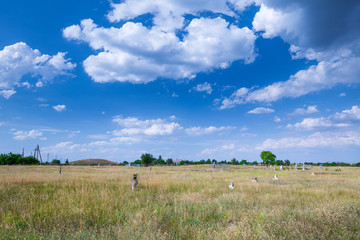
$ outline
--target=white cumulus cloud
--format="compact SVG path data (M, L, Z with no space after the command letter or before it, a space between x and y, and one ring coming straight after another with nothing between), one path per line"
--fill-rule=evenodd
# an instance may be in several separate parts
M4 97L5 99L9 99L10 97L16 93L16 91L14 90L1 90L0 93L0 95Z
M15 136L13 138L16 140L22 140L35 139L46 140L46 137L43 137L43 133L41 131L35 130L32 130L28 131L18 131L11 133Z
M206 92L207 94L211 94L213 90L210 83L204 82L206 83L199 84L197 85L192 89L198 92Z
M206 127L202 127L198 126L199 127L194 127L185 129L185 132L189 135L196 135L194 136L210 134L219 133L226 131L228 131L234 129L234 127L228 126L215 127L215 126Z
M61 75L68 75L70 71L74 69L76 65L70 62L70 60L65 58L65 53L60 52L53 56L45 54L41 54L40 50L30 48L26 43L21 42L5 47L0 52L0 90L3 89L1 93L6 99L16 92L12 88L19 86L24 86L29 87L30 83L28 82L21 82L23 77L29 73L37 82L42 84L51 80L55 77Z
M124 118L120 116L116 116L112 121L117 123L124 128L119 130L115 130L112 132L114 136L132 136L136 135L155 136L160 136L171 135L177 131L183 129L179 124L175 122L171 122L167 119L161 119L139 120L138 118L132 117ZM172 120L174 119L172 116L168 119Z
M312 66L305 70L301 70L294 75L290 76L289 80L281 82L276 82L263 88L250 91L249 89L241 88L238 90L228 98L223 99L220 109L224 109L233 107L239 104L242 104L250 102L273 102L285 97L294 98L302 96L315 91L330 88L340 83L360 83L360 68L356 67L360 65L360 57L351 57L349 58L343 58L334 62L324 61ZM238 94L239 90L242 94Z
M261 107L257 107L259 108L256 108L250 111L248 111L248 113L253 114L264 114L276 112L273 109Z
M314 106L307 106L307 108L298 108L292 113L289 115L307 115L319 112L319 110L318 110L316 105L312 105Z
M335 147L347 145L355 145L360 146L360 136L359 131L348 131L346 132L317 132L308 136L300 137L289 137L278 139L269 139L265 140L262 144L255 148L259 150L268 149L273 149L296 148L304 148L331 147Z
M53 106L53 110L54 109L59 112L66 110L66 105L55 105L57 106Z
M345 110L339 113L336 113L327 117L313 118L304 118L302 122L300 122L293 124L289 124L285 127L292 129L303 130L311 130L317 128L341 127L346 127L351 126L354 122L359 122L360 118L360 110L359 106L352 106L352 108L350 109Z
M343 1L307 1L285 0L271 1L273 0L262 0L262 4L253 21L253 29L259 33L264 38L269 38L280 37L286 42L290 44L289 52L294 59L304 58L310 60L316 60L317 63L290 76L287 80L281 79L274 83L259 89L247 89L247 92L241 95L237 95L236 92L229 97L223 99L220 109L230 108L240 104L251 102L273 102L283 98L296 98L314 92L331 88L339 84L358 84L360 81L360 36L360 21L358 21L360 2L355 0Z
M136 1L128 0L118 4L112 4L113 10L109 13L108 18L111 22L126 21L121 27L104 28L97 25L90 19L83 20L80 25L73 25L63 29L63 36L70 40L76 40L88 43L99 54L89 56L84 62L84 69L94 81L103 83L115 81L137 83L147 83L160 77L173 79L194 78L198 72L206 72L219 68L227 68L234 60L242 60L246 63L251 63L255 58L254 44L256 39L254 32L246 27L240 28L228 22L222 17L210 18L196 16L199 12L208 11L235 16L234 12L225 1L213 1L209 2L203 0L194 2L180 1L152 1L146 0ZM153 26L147 27L140 23L131 22L133 18L146 13L153 13ZM252 4L252 1L247 1L241 4L236 1L228 2L240 8ZM191 14L196 17L189 22L184 21L184 14ZM182 33L181 37L177 36L178 31Z

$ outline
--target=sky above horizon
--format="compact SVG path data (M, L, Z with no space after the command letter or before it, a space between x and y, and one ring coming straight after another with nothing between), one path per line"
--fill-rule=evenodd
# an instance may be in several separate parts
M96 0L60 1L51 0L19 1L3 0L0 7L0 153L9 152L31 154L38 143L45 161L48 157L71 161L87 158L103 158L118 162L137 160L142 153L150 153L157 157L192 160L210 159L259 161L261 151L271 151L280 159L295 162L360 162L360 2L356 0L341 1L337 0L302 1L288 0L219 0L209 1L151 0L100 1Z

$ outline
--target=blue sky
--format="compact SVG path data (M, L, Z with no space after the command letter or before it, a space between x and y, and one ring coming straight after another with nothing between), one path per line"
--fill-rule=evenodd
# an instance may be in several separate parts
M234 158L258 162L261 151L270 150L280 159L288 159L292 162L312 161L317 162L333 161L360 162L360 97L359 93L360 71L360 3L356 1L336 1L254 0L176 1L144 0L106 1L85 0L73 1L4 1L0 2L0 152L21 152L23 147L29 155L38 143L45 157L75 160L86 158L104 158L118 162L137 160L145 151L164 158L196 160L205 159L230 160Z

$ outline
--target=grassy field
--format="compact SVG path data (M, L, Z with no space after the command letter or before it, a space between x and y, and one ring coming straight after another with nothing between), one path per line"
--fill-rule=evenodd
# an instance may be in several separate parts
M197 239L360 239L360 168L316 168L306 171L292 169L280 171L257 167L232 166L228 168L212 170L207 166L157 167L147 168L125 167L102 167L68 166L63 167L61 176L57 166L0 166L0 239ZM139 189L132 193L130 180L134 172L139 174ZM235 182L235 189L231 190L227 187L231 181ZM253 177L259 177L259 182L253 183L249 180ZM280 177L276 182L271 179L275 173Z

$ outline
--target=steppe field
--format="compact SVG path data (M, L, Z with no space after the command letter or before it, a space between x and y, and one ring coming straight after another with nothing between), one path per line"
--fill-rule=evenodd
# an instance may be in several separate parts
M59 166L0 166L0 239L208 239L360 239L360 168L352 167L324 167L321 171L318 166L306 171L291 169L276 171L264 167L232 166L213 170L207 165L197 166L163 167L117 167L63 166L61 176L59 172ZM138 189L132 193L130 180L134 173L138 173L139 179ZM235 182L235 189L229 189L230 182ZM279 176L279 180L271 180L275 173ZM259 181L255 183L250 180L254 177L258 177Z

